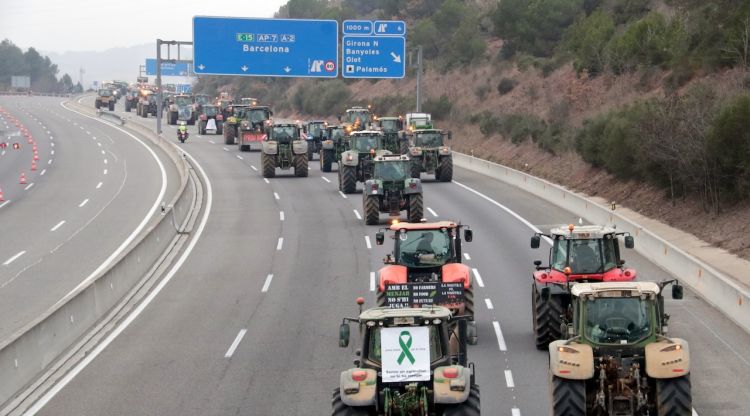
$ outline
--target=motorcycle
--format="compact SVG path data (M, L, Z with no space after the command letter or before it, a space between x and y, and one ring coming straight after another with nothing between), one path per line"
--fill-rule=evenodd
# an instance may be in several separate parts
M187 131L177 131L178 139L181 143L183 143L187 140L189 135Z

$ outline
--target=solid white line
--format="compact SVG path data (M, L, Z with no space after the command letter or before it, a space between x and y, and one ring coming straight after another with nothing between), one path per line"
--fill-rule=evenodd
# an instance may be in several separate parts
M513 388L515 387L513 378L512 371L510 370L506 370L504 371L505 375L506 385L508 388Z
M270 286L271 282L273 278L273 274L268 274L261 291L263 293L267 292Z
M278 251L282 250L283 246L283 241L284 241L283 237L280 237L278 240L276 248L277 252Z
M369 236L364 236L367 249L371 249L372 248L371 243Z
M521 416L521 413L519 408L514 407L514 408L511 409L512 413L511 416Z
M60 228L66 221L64 220L62 220L49 230L52 232L53 232Z
M4 201L1 205L0 203L0 208L4 207L6 205L12 201L9 200Z
M494 307L491 300L492 299L486 298L485 301L487 309L491 309L490 310L494 309Z
M108 170L106 169L104 169L103 172L104 175L107 175L108 174Z
M44 176L45 172L46 174L46 169L44 169L40 172L40 176Z
M252 165L250 166L252 170L257 172L259 170L254 166Z
M263 178L263 180L266 182L264 183L270 184L270 182L267 178Z
M479 272L477 268L473 268L472 271L475 277L475 279L480 287L484 287L484 283Z
M104 183L100 182L99 182L96 187L96 189L99 189L102 185Z
M465 252L466 253L463 253L464 258L467 260L471 260L471 258L469 254Z
M438 217L438 215L432 208L428 207L426 208L430 213L430 214L434 216L434 217Z
M84 199L79 205L79 208L85 206L89 201L89 199L88 198Z
M279 215L280 219L280 221L284 221L285 220L285 216L284 211L280 211Z
M241 160L245 160L244 159L241 155L237 154L236 157Z
M6 266L10 264L27 252L24 250L22 251L21 251L7 260L3 263L3 266Z
M331 182L327 177L323 176L321 176L322 180L323 180L329 183Z
M353 211L355 215L358 220L362 220L362 218L360 214L357 209L354 209Z
M230 358L233 354L246 333L248 331L245 329L241 329L225 354L224 358Z
M31 183L29 183L24 189L24 190L28 190L35 185L34 184L33 182Z
M370 291L375 291L376 287L376 285L375 272L370 272Z
M341 191L339 191L339 193L344 199L348 199L347 195L346 195Z
M274 197L276 200L280 200L280 197L278 193L274 192Z
M501 330L500 325L498 321L493 321L493 326L498 342L498 344L500 351L507 351L507 347Z

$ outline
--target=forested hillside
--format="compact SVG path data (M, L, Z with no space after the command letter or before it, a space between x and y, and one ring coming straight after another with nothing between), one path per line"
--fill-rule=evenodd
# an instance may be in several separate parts
M38 92L61 93L80 92L83 88L78 84L74 84L70 76L66 73L58 79L57 76L59 71L57 65L53 64L48 56L42 56L35 48L28 48L25 52L6 38L0 44L0 90L5 91L11 90L11 76L30 76L31 82L31 89Z

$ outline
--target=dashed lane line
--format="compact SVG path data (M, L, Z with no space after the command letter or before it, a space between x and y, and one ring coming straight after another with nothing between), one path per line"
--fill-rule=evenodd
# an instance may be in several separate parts
M429 213L430 211L430 214L434 217L438 217L438 215L432 208L428 207L426 208Z
M513 388L515 387L512 372L510 369L504 371L505 375L506 385L508 388Z
M50 232L53 232L60 228L61 226L65 224L66 221L64 220L62 220L50 229Z
M245 335L247 331L246 329L241 329L237 335L227 351L224 356L226 358L231 358L236 349L239 345Z
M26 253L26 252L27 251L23 250L11 257L3 263L3 266L5 266L9 265L20 257Z
M327 177L323 176L321 176L322 180L323 180L329 183L331 182Z
M280 197L278 193L274 192L273 194L275 199L278 200L280 200Z
M498 343L498 348L499 346L500 351L507 351L507 347L504 338L500 325L498 321L493 321L493 325L494 331L495 332Z
M279 213L280 221L284 221L285 219L285 215L284 211L280 211Z
M79 208L81 208L85 206L89 201L89 199L87 198L85 199L79 204Z
M348 199L347 195L345 194L341 191L339 191L339 193L344 199Z
M102 188L100 187L104 184L101 182L99 182L96 187L96 189Z
M371 243L370 238L369 236L364 236L365 241L367 249L371 249L372 247Z
M375 291L376 287L376 285L375 272L371 272L369 273L370 277L370 291Z
M487 309L492 310L494 309L494 307L492 303L491 299L487 298L486 297L485 302Z
M267 178L263 178L264 182L268 184L270 184L270 182Z
M284 241L283 237L280 237L278 240L276 248L277 252L278 251L282 250Z
M475 279L480 287L484 287L485 286L481 276L477 268L472 268L472 271L474 275Z
M261 290L262 293L266 293L270 287L271 282L273 278L273 274L268 274L263 286Z
M464 258L468 261L472 260L471 259L470 255L469 254L469 253L464 252L466 253L463 253Z
M253 171L257 172L259 170L254 166L252 165L250 166Z
M44 176L46 172L46 169L44 169L40 172L40 176Z
M244 159L241 155L237 154L238 155L234 155L240 160L244 160Z
M360 214L357 209L354 209L353 211L355 215L358 220L362 220L362 218Z
M33 181L32 183L29 183L24 189L24 190L28 190L34 186L34 185Z

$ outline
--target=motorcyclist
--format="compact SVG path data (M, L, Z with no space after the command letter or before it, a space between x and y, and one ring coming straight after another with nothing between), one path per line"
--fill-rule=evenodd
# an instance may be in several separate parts
M177 131L178 140L181 136L184 136L186 138L188 137L187 126L185 122L186 121L181 121Z

